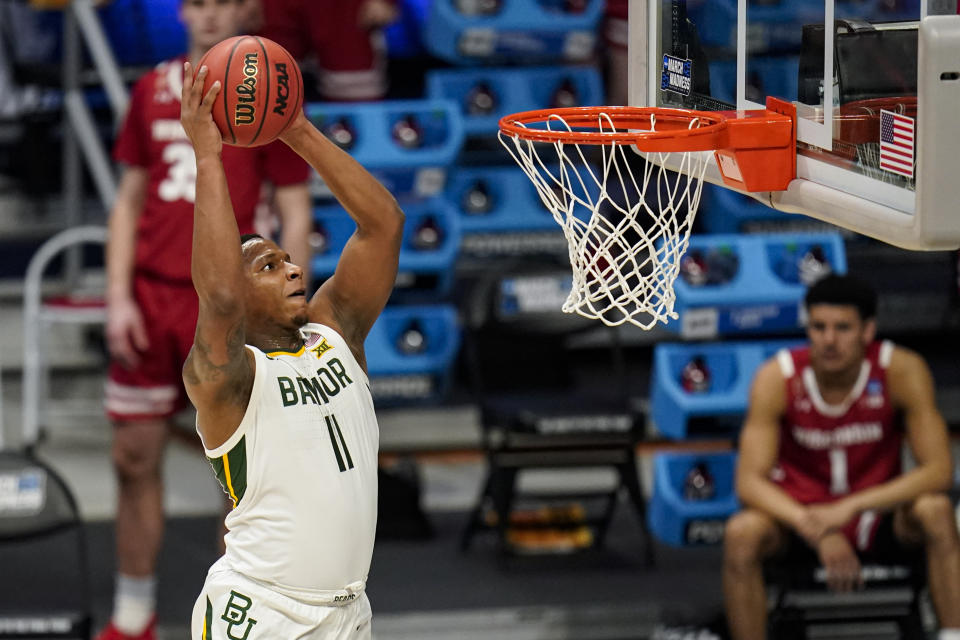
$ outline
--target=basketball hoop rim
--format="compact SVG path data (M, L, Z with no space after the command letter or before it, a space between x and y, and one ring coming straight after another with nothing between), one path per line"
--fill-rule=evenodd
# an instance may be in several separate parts
M714 112L656 107L589 106L532 110L505 115L499 121L500 134L525 140L539 142L602 145L631 145L642 151L666 152L713 151L723 147L728 118L720 112ZM569 127L593 127L597 131L557 130L546 128L552 122ZM614 127L615 131L599 131L601 125ZM656 131L650 130L652 116L655 121ZM539 123L542 128L532 128L525 125ZM690 126L699 120L699 126ZM605 116L608 120L600 120Z

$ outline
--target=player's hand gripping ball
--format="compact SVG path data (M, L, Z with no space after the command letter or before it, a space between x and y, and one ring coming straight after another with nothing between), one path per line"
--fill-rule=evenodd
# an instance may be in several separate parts
M223 40L208 51L196 66L197 71L206 64L208 70L203 89L204 96L215 81L219 80L222 87L216 98L212 110L213 119L220 131L225 143L236 146L251 147L263 145L273 141L295 120L302 107L303 85L301 73L295 60L282 46L268 39L256 36L241 35Z

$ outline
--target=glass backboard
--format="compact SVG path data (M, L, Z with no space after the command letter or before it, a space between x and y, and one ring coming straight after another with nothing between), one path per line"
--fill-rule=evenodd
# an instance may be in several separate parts
M631 0L629 68L631 105L729 111L763 109L767 96L787 100L797 107L797 176L785 191L750 194L778 210L803 213L909 249L945 249L960 246L960 215L955 208L960 196L953 150L960 148L960 125L954 115L960 107L960 17L955 0ZM714 164L705 179L722 185L722 177Z

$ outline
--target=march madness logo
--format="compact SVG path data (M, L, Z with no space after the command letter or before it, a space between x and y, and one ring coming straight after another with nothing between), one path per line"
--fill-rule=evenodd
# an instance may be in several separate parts
M661 78L661 90L673 92L686 96L691 95L692 81L692 60L675 57L668 54L663 55Z
M868 408L875 409L883 407L885 399L884 394L883 385L881 381L876 379L870 379L866 386L863 401L864 406Z

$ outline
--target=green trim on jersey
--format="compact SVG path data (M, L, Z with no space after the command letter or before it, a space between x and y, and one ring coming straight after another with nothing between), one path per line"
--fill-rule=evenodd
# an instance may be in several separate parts
M226 493L230 496L234 507L237 506L245 493L247 485L247 466L245 440L244 435L235 446L226 454L217 458L208 458L217 479Z
M201 638L204 640L212 640L212 623L213 613L212 604L208 596L206 598L206 607Z

